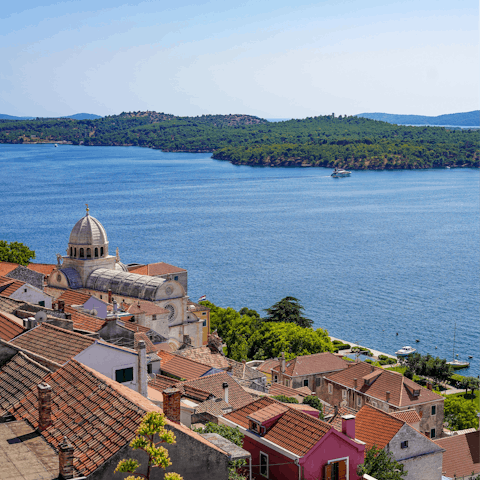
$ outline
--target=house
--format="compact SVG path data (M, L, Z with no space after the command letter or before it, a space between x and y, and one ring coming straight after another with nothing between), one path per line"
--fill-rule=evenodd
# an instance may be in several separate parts
M175 378L180 381L192 380L205 375L214 370L212 367L197 362L165 351L159 350L157 353L161 360L161 364L160 368L163 375L169 376Z
M443 476L447 479L461 478L465 480L475 480L480 473L480 430L476 430L465 434L456 435L434 440L435 443L444 450L442 468Z
M367 450L375 445L379 448L390 452L396 461L404 465L407 474L403 479L408 480L442 480L442 461L444 449L404 421L384 411L369 405L364 405L356 415L356 434L358 438L366 443Z
M277 365L271 368L272 383L280 383L291 388L307 387L314 392L320 384L321 378L326 375L333 372L341 371L347 368L348 363L339 357L329 352L296 357L292 360L286 361L283 353Z
M444 398L430 390L422 387L399 373L373 366L364 362L359 362L342 371L330 374L322 380L316 390L319 398L332 405L345 405L358 411L365 404L390 412L415 409L420 418L420 432L431 438L436 438L442 436L444 412Z
M268 397L264 397L219 418L219 423L233 427L238 427L244 435L243 448L252 454L253 476L258 479L264 478L288 480L341 479L357 480L357 466L363 463L365 444L355 437L355 418L351 416L344 416L342 432L338 431L330 425L310 415Z
M18 300L35 304L48 308L52 308L52 298L41 289L31 285L23 281L10 278L4 276L0 278L0 295L7 298Z
M20 323L19 319L15 319L14 315L13 315L0 311L0 339L7 341L11 340L22 333L26 330Z
M257 366L255 367L258 371L263 373L266 375L267 379L267 383L273 383L272 376L272 368L276 368L279 366L279 362L280 362L278 358L274 358L272 359L268 359L262 362Z
M107 302L88 294L78 291L70 289L65 289L57 299L57 302L63 302L64 305L75 306L80 307L93 316L103 319L107 318Z
M133 458L145 465L146 452L131 449L130 444L145 413L153 411L161 412L160 408L138 393L81 364L73 359L55 372L44 377L43 382L29 390L9 411L6 423L0 424L0 456L4 452L12 452L7 467L29 470L24 459L35 463L44 475L40 476L38 472L25 478L57 479L59 473L65 478L82 477L86 480L123 479L123 474L114 474L114 470L120 459ZM166 446L173 464L166 471L174 471L186 478L227 480L228 475L228 454L186 427L178 423L175 416L177 409L175 393L167 391L166 428L175 434L176 444ZM16 445L36 438L35 452L25 452L20 456ZM151 477L155 479L163 478L164 469L155 469ZM59 452L56 463L51 454L52 449Z

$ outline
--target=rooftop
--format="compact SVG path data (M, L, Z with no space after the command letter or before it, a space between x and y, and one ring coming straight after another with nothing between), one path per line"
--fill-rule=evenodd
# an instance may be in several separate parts
M9 297L15 292L27 283L25 282L6 277L0 276L0 295L5 297Z
M0 261L0 276L2 276L6 275L17 268L20 265L16 263L6 262Z
M7 341L11 340L25 331L26 329L18 323L10 318L9 318L8 314L4 313L0 311L0 338Z
M247 418L261 424L266 423L271 420L282 415L284 413L290 409L285 404L277 403L272 403L272 404L258 410L250 414Z
M91 297L91 295L79 292L75 290L67 289L58 297L58 300L64 301L66 305L84 305Z
M181 379L192 380L202 376L212 369L211 367L177 355L172 354L162 350L158 350L157 354L161 359L161 371L171 375L173 375Z
M285 362L285 374L291 376L301 376L318 373L322 373L345 369L348 365L348 363L340 358L329 352L300 356ZM275 371L280 372L280 363L276 366L272 367Z
M200 347L188 348L175 352L175 354L195 361L203 364L208 365L214 368L225 369L229 367L229 362L227 358L220 354L216 354L212 353L209 347L205 346Z
M156 263L145 265L141 265L129 267L129 271L139 274L153 276L170 274L177 273L186 272L186 270L163 262Z
M95 333L102 329L106 323L105 320L87 314L79 311L69 305L65 305L64 312L70 314L74 329L79 330Z
M159 306L152 302L139 301L134 303L127 308L127 312L133 315L145 314L148 315L158 315L170 313L169 310Z
M407 410L394 412L390 412L390 415L410 425L418 424L421 420L421 419L419 415L415 409L411 409Z

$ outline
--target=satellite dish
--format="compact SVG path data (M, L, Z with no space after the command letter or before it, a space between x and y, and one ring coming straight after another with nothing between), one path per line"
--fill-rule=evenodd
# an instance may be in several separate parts
M37 311L35 315L35 320L38 322L43 322L47 320L47 315L45 311Z
M90 314L94 316L97 316L98 314L97 310L94 308L90 310Z
M348 403L348 402L344 400L340 403L340 407L346 407Z

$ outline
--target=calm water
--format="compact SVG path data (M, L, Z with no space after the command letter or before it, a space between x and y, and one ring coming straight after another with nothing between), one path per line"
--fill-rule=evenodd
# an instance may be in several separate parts
M0 239L23 242L37 252L37 262L55 263L55 253L65 253L71 228L84 213L84 204L89 202L91 213L106 227L112 254L118 245L123 263L163 261L189 269L189 294L194 301L204 294L218 306L249 307L261 311L287 295L298 297L317 327L326 328L332 335L391 353L404 345L416 345L421 353L430 353L451 359L454 326L457 322L456 349L462 359L473 354L472 367L463 374L479 374L479 170L467 169L408 171L357 171L350 178L331 179L330 170L309 168L253 168L212 160L208 154L180 154L130 147L86 147L42 145L0 145Z

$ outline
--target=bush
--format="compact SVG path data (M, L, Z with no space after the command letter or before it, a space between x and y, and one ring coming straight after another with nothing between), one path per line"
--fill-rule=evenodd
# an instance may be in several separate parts
M270 397L273 398L283 403L290 403L297 404L299 403L297 399L293 397L288 397L284 395L276 395L278 396L274 396Z
M334 351L337 352L340 350L346 350L351 348L351 345L346 343L340 343L342 342L336 343L334 341Z

